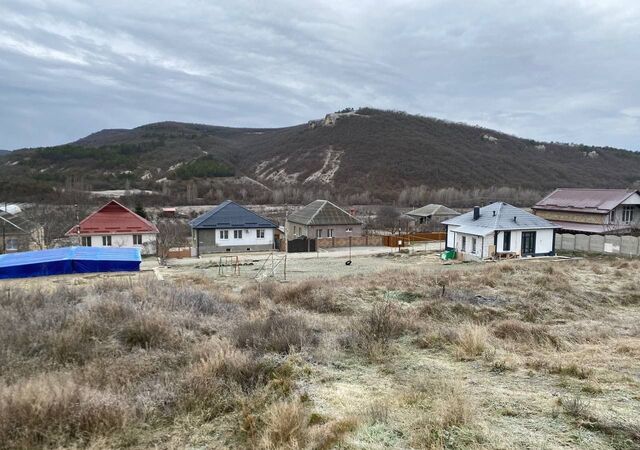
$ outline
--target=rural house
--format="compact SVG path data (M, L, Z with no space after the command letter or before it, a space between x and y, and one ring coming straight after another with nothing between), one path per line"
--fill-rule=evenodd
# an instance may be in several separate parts
M67 232L66 236L77 238L80 245L90 247L135 247L140 248L143 255L151 255L156 253L156 237L159 231L154 224L141 217L115 200L112 200L88 216Z
M542 218L503 202L497 202L483 207L476 207L469 212L443 222L447 226L446 247L455 249L464 259L477 260L499 256L514 256L512 257L554 255L554 245L556 225Z
M202 254L222 252L239 252L272 250L274 246L274 232L277 228L276 224L265 218L232 201L227 200L208 212L194 219L190 223L192 234L194 250L194 257Z
M326 200L316 200L289 215L285 226L288 240L304 236L308 238L339 238L362 235L362 222L341 208Z
M24 214L18 209L11 213L11 208L0 209L0 253L8 253L42 249L44 245L44 231L42 226L31 221L24 217Z
M442 205L436 204L430 204L413 210L405 214L415 221L416 228L435 229L442 227L441 223L444 221L460 215L460 213L452 209Z
M624 234L640 227L640 192L636 190L616 189L576 189L563 188L557 189L537 203L533 208L535 214L553 222L566 232L572 233L595 234Z

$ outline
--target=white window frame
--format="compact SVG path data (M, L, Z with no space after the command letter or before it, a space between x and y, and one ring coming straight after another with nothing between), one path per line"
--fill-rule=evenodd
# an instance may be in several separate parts
M19 242L17 238L14 238L10 237L6 239L6 246L5 251L17 251L19 248Z
M241 229L236 229L238 230L234 230L234 239L242 239L243 237L243 230Z
M103 246L112 246L112 236L110 235L104 235L106 236L102 236L102 242Z
M132 234L133 240L133 245L141 245L143 244L142 239L142 235L140 234L134 234L133 236Z
M327 237L331 238L334 237L334 229L328 229L327 232Z
M477 239L476 237L472 237L471 239L472 245L472 253L474 253L474 255L477 251Z
M346 227L346 228L345 232L350 233L353 231L352 227Z
M316 229L316 238L322 238L322 229Z
M264 239L265 237L265 230L263 229L257 229L256 232L256 238L259 239Z
M616 214L616 210L614 209L610 211L609 218L610 223L615 223Z
M229 230L219 230L219 239L223 240L227 240L229 238L228 231Z
M466 236L464 235L462 236L461 237L461 250L462 252L466 252L466 242L467 244Z
M82 236L81 239L81 245L87 247L91 247L92 245L92 236Z
M622 221L626 224L630 224L633 220L633 211L634 207L631 205L623 205L622 214Z

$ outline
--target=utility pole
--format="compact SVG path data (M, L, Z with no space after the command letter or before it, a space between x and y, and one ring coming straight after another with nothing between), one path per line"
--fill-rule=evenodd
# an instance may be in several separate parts
M6 221L2 219L2 243L3 241L2 250L2 254L6 253L6 230L5 225ZM7 203L5 200L4 205L4 211L6 214L7 210Z

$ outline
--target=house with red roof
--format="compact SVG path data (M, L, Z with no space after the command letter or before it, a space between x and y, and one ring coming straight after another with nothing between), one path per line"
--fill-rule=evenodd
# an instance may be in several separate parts
M140 247L142 254L150 255L156 253L156 237L159 231L155 225L114 200L112 200L88 216L65 234L70 237L77 237L79 242L82 246L99 247Z

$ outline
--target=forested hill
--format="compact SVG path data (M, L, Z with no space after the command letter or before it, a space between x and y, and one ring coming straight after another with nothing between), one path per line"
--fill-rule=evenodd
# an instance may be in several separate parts
M209 182L212 187L224 179L233 180L238 189L261 189L266 191L280 188L313 189L343 195L367 192L375 199L392 200L404 189L423 185L433 189L451 187L461 189L487 188L493 186L543 190L549 190L559 186L630 187L640 183L640 153L616 149L533 141L478 127L396 112L362 108L356 111L329 114L323 119L291 127L272 129L235 128L172 122L155 123L132 129L104 130L63 146L19 150L0 156L2 189L16 196L45 193L76 183L96 189L140 188L160 192L183 192L188 184L195 182L201 188Z

